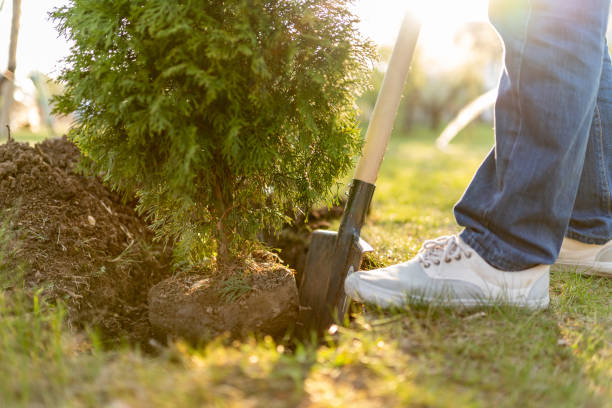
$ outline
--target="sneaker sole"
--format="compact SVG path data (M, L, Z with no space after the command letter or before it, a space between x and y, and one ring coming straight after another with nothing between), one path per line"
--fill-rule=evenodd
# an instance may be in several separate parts
M491 299L487 298L477 299L472 298L466 299L422 296L402 294L392 290L378 287L361 281L361 289L371 293L367 298L359 295L357 289L347 280L347 295L352 298L363 303L371 303L383 308L394 307L401 307L411 303L426 303L438 306L465 307L469 308L476 307L488 307L504 305L525 308L532 310L538 310L547 308L550 302L549 295L542 299L532 300L510 301L506 299Z
M582 262L562 261L558 261L553 265L556 269L561 268L572 268L572 272L587 275L607 277L612 277L612 263L594 262Z

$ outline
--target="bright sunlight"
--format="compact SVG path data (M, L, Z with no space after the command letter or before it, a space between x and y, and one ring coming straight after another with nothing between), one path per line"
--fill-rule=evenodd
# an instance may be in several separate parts
M380 45L393 45L403 17L409 11L419 16L423 22L419 43L422 51L428 59L444 65L451 64L456 60L457 45L453 43L454 34L463 24L478 21L485 21L487 17L488 0L387 0L382 2L377 0L356 0L354 9L361 19L361 28L363 33Z
M423 32L429 37L446 37L458 26L467 22L486 20L488 0L465 0L461 1L453 0L387 0L382 2L375 0L357 0L355 4L356 10L362 21L361 26L364 33L378 43L389 45L393 43L405 12L411 11L420 16L424 22Z
M488 0L360 0L356 0L354 6L355 11L362 21L360 27L364 34L380 45L389 45L393 44L404 14L408 9L413 10L420 14L425 22L421 36L421 45L430 51L442 54L449 49L453 31L464 22L479 21L485 20ZM47 13L52 8L67 4L67 0L32 0L31 7L25 6L22 11L22 25L19 40L18 56L19 66L16 76L25 82L28 73L34 70L38 70L55 77L57 61L68 54L68 44L54 32L54 24L48 20ZM10 30L10 7L5 5L0 11L0 44L7 44ZM6 54L3 50L0 54L0 67L6 67Z

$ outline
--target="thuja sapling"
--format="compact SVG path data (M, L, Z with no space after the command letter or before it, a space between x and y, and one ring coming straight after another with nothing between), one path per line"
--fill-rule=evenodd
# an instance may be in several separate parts
M348 170L361 144L354 98L364 86L373 55L372 44L360 36L347 0L72 0L52 13L60 32L73 44L59 78L66 92L55 100L57 113L74 114L77 120L69 135L82 151L91 170L102 174L114 189L138 196L138 210L147 215L160 237L172 240L193 263L211 256L221 263L242 257L259 230L281 226L289 210L329 197L338 178Z

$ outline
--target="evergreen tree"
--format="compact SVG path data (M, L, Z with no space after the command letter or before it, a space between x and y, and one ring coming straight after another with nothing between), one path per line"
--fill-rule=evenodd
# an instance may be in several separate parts
M178 243L193 262L216 253L219 263L240 255L261 229L281 226L287 211L329 196L337 179L349 169L361 143L354 98L363 85L373 52L371 44L360 37L347 0L74 0L52 13L60 31L73 45L60 78L66 93L56 99L56 112L76 114L77 120L69 135L82 151L91 170L102 174L114 189L139 197L139 210L149 217L160 236Z

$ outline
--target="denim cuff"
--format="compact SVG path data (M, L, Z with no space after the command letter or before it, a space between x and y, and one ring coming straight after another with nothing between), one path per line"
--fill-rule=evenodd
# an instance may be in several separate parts
M607 243L610 239L588 237L574 231L568 230L566 234L566 237L588 244L602 245Z

